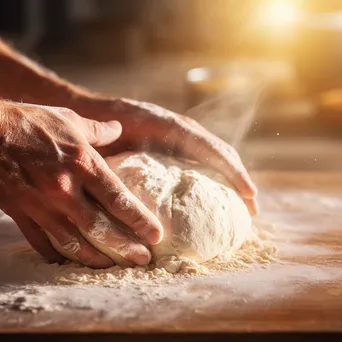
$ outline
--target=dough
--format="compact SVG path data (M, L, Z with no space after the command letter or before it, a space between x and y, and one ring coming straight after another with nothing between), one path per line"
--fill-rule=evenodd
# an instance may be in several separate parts
M145 204L159 219L164 228L164 237L160 243L151 247L153 262L157 262L165 257L174 256L193 260L200 263L207 261L224 252L238 249L252 231L251 220L247 207L231 186L221 174L206 167L197 164L183 162L177 159L157 154L150 154L139 152L128 152L107 158L106 162L133 194ZM65 256L72 260L70 253L66 254L56 241L51 241L55 247ZM100 246L103 253L111 257L112 252ZM121 265L122 258L111 258Z
M239 248L251 231L251 218L245 204L222 175L208 168L195 164L186 163L174 158L157 154L135 153L126 153L105 159L107 163L134 195L138 198L158 217L164 228L164 238L160 243L151 248L154 262L165 256L173 256L189 258L198 262L204 262L215 257L223 252Z

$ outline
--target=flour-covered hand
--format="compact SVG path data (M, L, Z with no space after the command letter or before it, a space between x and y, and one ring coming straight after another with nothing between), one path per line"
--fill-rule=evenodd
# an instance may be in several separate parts
M91 145L99 147L113 142L121 135L121 126L118 122L109 120L105 123L82 118L70 109L0 101L0 208L13 218L27 239L36 250L51 261L62 261L62 256L52 247L56 244L75 260L93 268L101 268L113 265L113 256L100 253L101 246L106 245L112 253L132 264L144 265L149 263L151 256L149 250L133 236L138 236L145 245L158 243L162 237L162 228L156 217L139 201L132 195L119 179L108 167L104 160Z
M105 156L128 150L135 150L158 151L168 155L177 156L196 161L213 168L225 175L227 179L237 190L249 209L251 214L255 215L258 210L256 199L257 190L243 164L238 154L234 148L207 130L194 120L188 117L177 114L154 104L124 99L99 99L95 97L84 100L87 105L80 104L78 113L89 118L97 117L104 121L115 119L121 123L123 129L120 138L112 144L98 150Z

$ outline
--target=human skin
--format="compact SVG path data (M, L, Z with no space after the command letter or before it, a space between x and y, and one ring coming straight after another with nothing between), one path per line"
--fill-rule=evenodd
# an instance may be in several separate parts
M113 261L100 253L87 242L91 238L119 255L132 264L143 265L149 263L151 256L149 251L146 247L122 232L115 222L123 222L147 244L157 244L162 238L162 227L157 218L139 201L131 193L109 168L103 159L91 145L96 146L106 145L114 141L120 136L121 126L116 120L103 123L82 118L70 109L54 107L32 105L0 101L0 194L0 207L15 220L32 246L51 261L60 259L46 237L48 233L68 252L77 260L90 267L101 268L113 265Z
M134 210L139 212L139 221L127 207L121 208L118 200L114 200L121 191L113 190L117 184L123 185L105 164L103 157L128 150L140 150L155 151L192 160L211 166L226 176L244 200L252 216L257 213L256 188L250 178L237 152L230 146L190 118L175 113L153 104L120 98L114 98L92 93L66 81L18 53L0 40L0 97L14 101L36 104L45 106L33 106L12 102L2 102L2 117L14 126L18 122L22 123L16 131L16 136L21 143L14 142L19 156L13 163L21 164L26 151L33 149L34 160L30 159L31 163L40 162L38 170L25 171L27 175L36 174L35 183L37 188L42 189L39 201L30 207L40 208L39 203L49 203L50 185L54 190L54 196L62 198L74 196L73 189L87 189L90 198L140 235L149 244L157 243L162 237L162 229L159 223L143 204L134 199ZM9 206L0 201L1 206L16 222L33 247L51 261L58 261L62 258L53 248L46 237L45 231L73 234L73 238L78 235L80 245L77 258L81 263L94 267L106 267L113 263L88 244L80 232L84 229L79 220L73 217L77 208L60 199L60 205L68 208L58 209L62 216L61 221L46 208L38 211L48 215L43 219L36 219L23 213L18 194ZM130 242L131 248L121 248L130 252L124 257L135 264L148 264L150 256L148 249L141 245ZM67 144L64 140L76 147L68 157L68 165L61 163L56 154L56 146ZM19 135L25 136L25 124L27 120L40 138L41 150L37 149L32 139L19 139ZM78 167L80 154L86 159L83 170ZM62 173L53 180L58 186L48 183L50 174L57 174ZM45 153L52 145L56 159L50 159L50 155ZM1 137L3 142L8 130L1 128ZM88 135L97 136L95 144ZM93 120L91 125L85 123L85 119ZM116 228L114 224L108 231L113 232ZM130 193L125 190L126 197L132 198ZM152 237L149 241L146 237L150 231ZM92 178L86 182L84 174ZM96 172L90 173L95 164ZM43 130L48 136L41 135ZM64 240L63 246L69 246ZM91 126L93 133L88 133ZM69 184L66 192L65 183ZM18 174L18 178L25 176Z

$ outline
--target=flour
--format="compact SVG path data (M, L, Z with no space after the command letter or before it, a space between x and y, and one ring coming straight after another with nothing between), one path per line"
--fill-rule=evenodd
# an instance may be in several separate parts
M171 280L175 277L190 277L210 274L211 271L218 270L222 271L226 270L235 271L256 264L266 265L276 260L276 256L277 250L271 240L271 232L261 229L254 231L250 238L243 244L239 250L225 253L203 264L198 264L196 261L174 257L166 257L161 259L155 264L151 264L144 267L131 267L123 268L119 266L114 266L107 269L92 269L81 265L75 262L67 262L63 265L53 264L49 264L26 244L18 246L14 245L0 251L0 255L2 262L2 273L5 275L8 282L17 282L21 283L34 282L44 284L88 284L99 285L109 287L115 287L121 284L140 284L153 282L154 283L164 283Z
M342 198L340 189L342 182L340 175L331 192L319 184L331 182L324 176L297 176L290 182L287 174L278 176L275 185L285 181L289 183L280 191L273 186L268 187L270 177L268 173L264 183L255 176L258 185L261 214L253 220L255 236L249 239L237 250L200 266L206 268L207 275L185 271L171 273L159 266L152 270L143 268L114 268L110 270L91 270L74 263L63 265L48 265L40 256L29 249L12 220L0 214L0 307L0 325L9 331L18 331L18 325L24 330L55 331L57 325L67 331L91 331L95 329L124 331L188 331L196 327L196 331L210 331L224 329L230 324L239 329L245 327L246 321L250 320L247 326L268 329L273 320L283 320L293 314L297 326L306 320L305 328L312 330L312 323L323 312L328 315L334 307L336 315L328 316L340 323L340 316L342 273L341 256ZM277 248L277 261L273 262L275 245ZM37 312L34 316L16 311ZM308 308L306 315L302 315L302 307ZM307 193L302 197L303 187ZM16 251L9 245L16 246ZM190 325L192 320L197 325ZM307 205L302 201L305 197ZM20 252L24 248L28 252Z
M106 269L92 269L81 265L75 262L67 262L63 265L49 264L26 243L14 244L0 250L0 257L2 261L0 268L0 284L5 281L6 285L5 291L0 291L0 309L8 311L28 311L34 313L42 311L54 312L70 306L74 308L91 309L101 305L101 310L107 309L105 299L99 303L98 297L103 288L112 289L125 298L124 303L134 303L139 297L139 305L146 305L148 299L152 296L160 300L169 298L171 294L176 298L179 294L179 290L184 283L205 277L212 276L219 272L229 272L231 276L256 265L264 266L276 261L277 250L272 240L272 231L259 226L252 233L239 250L223 254L205 263L201 264L191 260L182 259L175 257L167 257L160 259L158 263L144 267L124 268L117 266ZM86 296L80 296L79 293L83 291L85 285L87 290ZM202 300L204 294L200 293L197 299ZM156 293L156 286L160 286L163 290L159 289ZM108 293L103 293L103 297L107 299ZM123 315L121 306L119 315ZM187 294L187 300L192 298ZM89 293L93 293L93 299ZM56 290L59 295L55 296ZM77 293L79 298L75 298Z
M141 153L125 154L110 158L107 162L124 183L161 221L165 230L163 242L152 247L153 259L152 263L143 267L126 267L117 265L107 269L92 269L75 262L70 252L77 247L73 245L61 247L53 237L49 237L54 246L70 259L63 265L49 264L26 243L8 246L0 251L2 263L1 271L7 283L27 284L32 283L51 286L60 286L71 285L75 286L94 285L109 288L123 288L149 286L157 284L164 285L208 275L218 271L236 272L256 264L263 266L275 261L277 251L273 243L269 227L259 224L252 229L251 220L246 207L240 198L223 177L216 172L200 166L186 163L171 158ZM19 291L7 302L11 309L27 310L30 306ZM108 228L108 218L101 216L96 229L88 236L104 244L103 237L103 230ZM32 300L31 311L43 309L48 310L48 305L39 304ZM101 251L110 256L102 245Z
M204 166L157 154L140 153L136 152L117 155L106 159L109 166L135 196L140 200L158 217L164 229L164 235L162 241L151 248L153 260L157 262L162 258L176 256L201 263L206 262L225 252L238 249L251 231L251 219L246 206L233 188L221 174ZM102 252L108 255L105 247Z

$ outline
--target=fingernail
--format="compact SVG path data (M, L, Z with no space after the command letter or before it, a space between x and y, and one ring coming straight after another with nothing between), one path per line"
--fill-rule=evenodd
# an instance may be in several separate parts
M141 252L142 253L137 254L135 258L134 263L139 266L144 266L149 264L151 260L151 255L149 251L144 247Z
M114 121L109 121L105 123L112 129L119 130L121 131L122 130L122 126L121 126L120 122L113 120Z
M161 241L162 237L162 234L157 230L155 229L151 230L153 229L149 230L145 236L146 241L150 244L153 245L157 244Z

